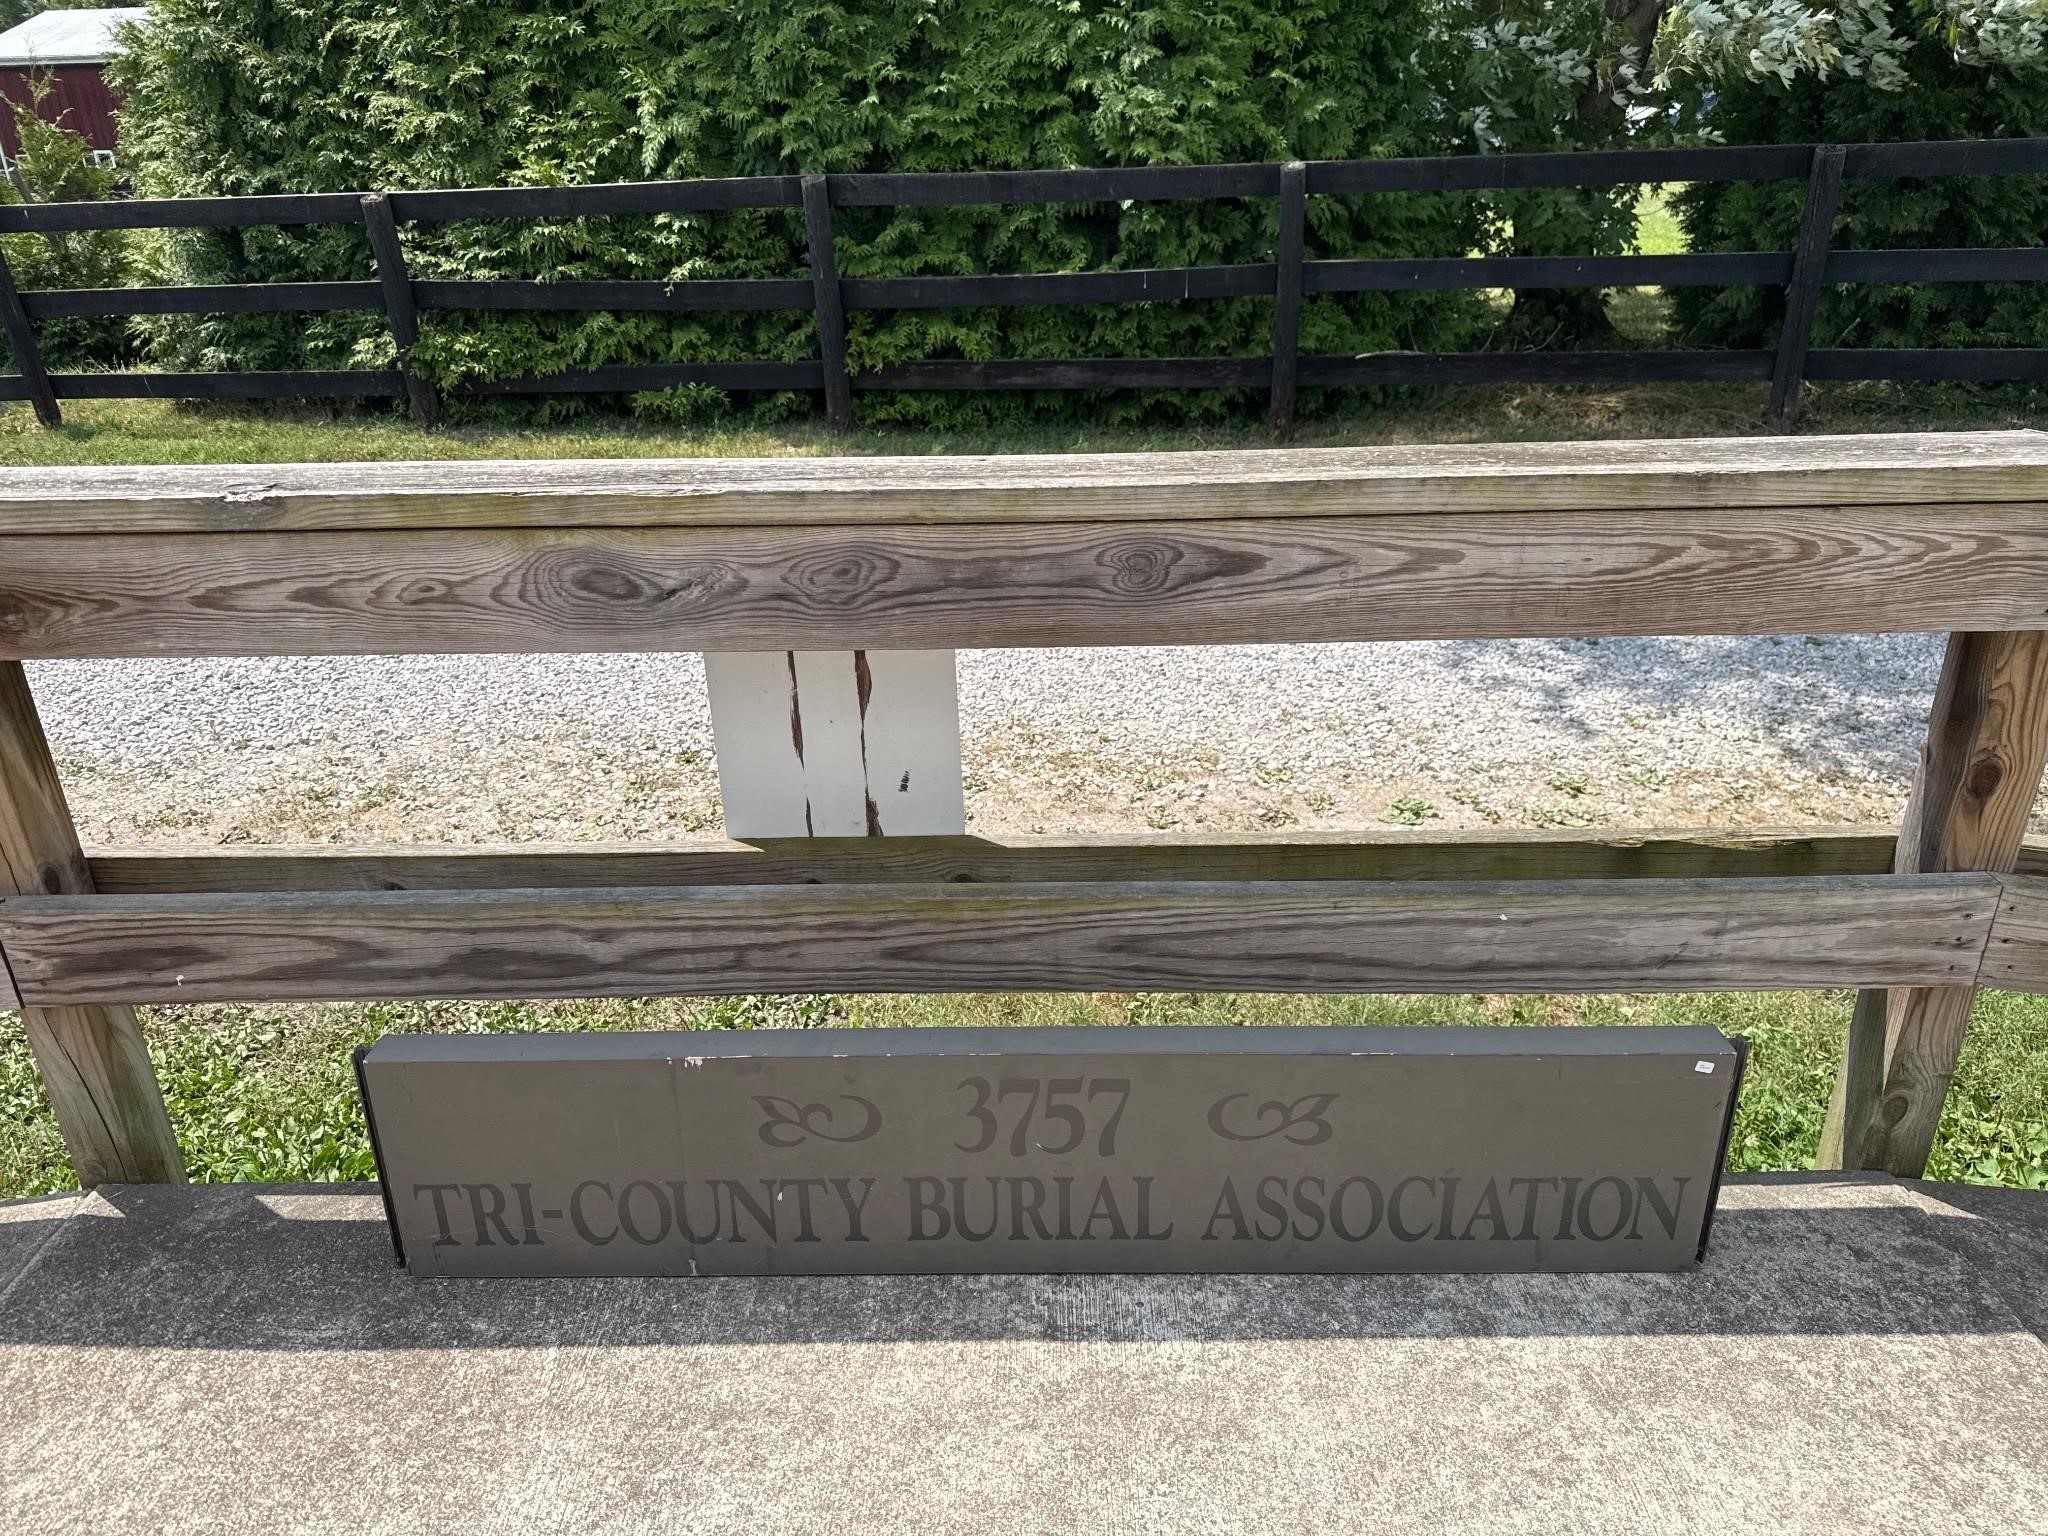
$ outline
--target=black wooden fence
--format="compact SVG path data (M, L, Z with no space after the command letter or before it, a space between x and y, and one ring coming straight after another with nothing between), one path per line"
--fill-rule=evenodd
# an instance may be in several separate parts
M1789 425L1803 380L2048 380L2048 348L1816 349L1809 345L1820 289L1827 284L2048 280L2048 248L1832 250L1842 180L2048 173L2048 139L1913 143L1734 147L1472 157L969 173L797 175L585 186L259 196L0 206L0 233L361 223L375 259L376 280L18 291L0 259L0 320L19 372L0 380L0 400L29 400L45 424L58 425L62 398L404 398L422 425L436 419L437 391L410 367L420 312L439 310L812 310L818 319L817 360L625 365L466 383L452 392L465 396L639 391L695 384L730 390L819 390L833 425L850 423L852 390L1268 389L1275 428L1289 425L1298 387L1769 380L1773 424ZM1683 182L1804 180L1808 191L1795 250L1631 256L1306 259L1304 205L1310 195L1476 191ZM1249 264L1079 273L842 279L831 240L834 208L1268 197L1279 200L1275 261ZM1589 287L1771 285L1787 289L1786 320L1775 349L1298 355L1300 304L1308 293ZM801 208L810 250L810 275L786 280L436 281L410 278L398 230L404 222L568 217L774 207ZM851 375L846 364L846 311L1176 301L1269 294L1276 299L1272 357L902 362ZM38 355L33 322L49 318L381 309L398 344L396 370L48 374Z

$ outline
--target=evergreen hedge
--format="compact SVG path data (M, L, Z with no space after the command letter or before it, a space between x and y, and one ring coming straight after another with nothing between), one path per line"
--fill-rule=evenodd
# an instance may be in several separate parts
M1000 169L1369 156L1443 151L1442 126L1410 61L1424 0L578 0L542 7L504 0L155 0L152 22L117 68L128 97L123 144L145 196L606 181L815 171ZM837 253L845 276L1086 270L1270 260L1275 207L1266 199L1240 202L839 211ZM559 221L407 226L408 257L419 278L687 278L800 276L808 269L799 214L771 210ZM1270 300L852 315L849 351L855 368L906 359L1260 354L1269 350ZM440 381L627 362L813 357L809 314L476 314L426 316L418 359ZM391 343L376 315L155 322L154 355L180 367L388 366ZM359 229L257 230L175 236L167 259L174 276L207 282L364 277L372 270ZM1471 207L1440 196L1310 200L1312 255L1462 255L1476 236ZM1312 299L1303 318L1306 351L1455 348L1484 323L1475 296L1447 293ZM1114 398L860 395L863 416L968 425L1017 409L1216 414L1233 403L1221 393ZM638 397L640 410L686 413L704 406L708 391Z
M2048 71L1961 60L1938 32L1909 27L1903 18L1899 27L1910 43L1898 56L1905 79L1888 87L1863 78L1723 77L1700 122L1728 144L1940 140L2048 135ZM1844 182L1835 234L1837 248L2038 247L2048 229L2048 178L2015 176L1905 180L1861 179ZM1952 284L1834 286L1822 290L1813 343L1822 347L2048 346L2048 313L2039 284ZM1795 245L1804 199L1803 183L1693 184L1675 198L1690 250L1785 251ZM1784 306L1783 289L1750 287L1733 289L1677 289L1672 294L1677 330L1688 345L1774 346Z

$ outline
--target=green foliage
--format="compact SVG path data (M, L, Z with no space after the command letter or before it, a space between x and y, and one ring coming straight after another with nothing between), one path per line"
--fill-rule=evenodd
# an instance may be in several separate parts
M1979 997L1954 1084L1945 1103L1941 1129L1928 1165L1930 1178L2048 1190L2048 1001L2018 994L1986 992Z
M160 1008L143 1010L144 1032L194 1179L287 1181L368 1178L374 1171L356 1101L350 1052L388 1033L513 1033L540 1030L723 1029L899 1026L1131 1024L1326 1025L1391 1024L1706 1024L1750 1039L1752 1056L1730 1143L1728 1166L1735 1173L1809 1167L1838 1064L1850 1000L1842 993L1507 999L1142 993L891 997L755 996L724 999L629 999L548 1003L390 1003L310 1008ZM2048 1189L2048 999L1987 991L1981 995L1928 1171L1936 1179ZM0 1014L0 1200L69 1187L72 1176L17 1015Z
M0 1199L43 1194L75 1185L68 1156L50 1109L38 1070L17 1016L0 1012Z
M1430 40L1442 61L1437 68L1441 98L1465 142L1484 153L1546 152L1625 147L1632 118L1647 109L1646 49L1633 30L1615 19L1606 0L1439 0ZM1626 250L1634 229L1638 187L1618 186L1497 192L1487 198L1488 248L1503 254L1618 254Z
M1423 56L1436 86L1439 109L1454 126L1457 140L1486 154L1628 148L1655 110L1648 77L1649 43L1667 0L1433 0L1433 21ZM1620 185L1494 191L1480 198L1482 250L1503 256L1612 255L1628 251L1634 238L1639 187ZM1488 347L1507 350L1617 344L1615 328L1600 290L1522 290Z
M332 1042L310 1051L279 1021L252 1009L218 1010L205 1026L168 1037L157 1031L151 1055L193 1179L204 1182L262 1181L278 1182L374 1179L376 1170L360 1120L350 1054Z
M0 202L100 201L112 195L120 179L116 171L89 163L87 139L64 124L61 116L52 121L42 114L54 111L47 74L30 76L31 101L0 104L11 114L20 150L0 187ZM18 287L25 289L119 286L133 280L137 270L134 237L127 231L107 230L0 237L0 247ZM90 363L115 365L135 354L123 321L71 318L40 322L36 331L45 366L57 371Z
M1745 1020L1740 1027L1751 1051L1735 1122L1731 1129L1727 1165L1731 1171L1745 1172L1809 1166L1818 1147L1823 1118L1834 1084L1837 1057L1819 1049L1810 1032L1768 1018Z
M1636 208L1635 228L1632 249L1646 255L1667 255L1683 253L1687 249L1684 235L1677 218L1670 205L1668 189L1656 187L1642 189Z
M1414 826L1419 825L1426 820L1435 818L1440 814L1430 802L1415 796L1404 796L1394 801L1381 815L1380 820L1394 824Z
M129 95L127 140L143 191L165 195L497 184L535 185L807 171L936 170L1184 163L1418 153L1445 147L1408 59L1421 28L1421 0L1211 0L1200 6L1125 0L856 0L790 5L761 0L588 0L542 8L495 0L275 0L256 6L164 0L117 72ZM841 211L838 258L846 276L1114 269L1271 259L1273 205L1255 202ZM418 278L794 277L807 271L800 218L786 209L712 214L408 227L408 256ZM1029 310L856 314L848 347L855 368L919 358L1260 354L1269 347L1270 302L1246 300ZM442 381L612 363L814 356L811 319L802 313L429 316L417 356ZM188 366L386 365L391 345L377 316L243 318L155 327L156 356ZM372 270L360 230L265 230L181 237L176 269L192 281L361 278ZM1457 346L1479 314L1469 295L1423 294L1316 298L1303 316L1303 347L1330 352ZM1311 248L1323 255L1453 254L1470 246L1470 216L1441 198L1315 199ZM1104 401L864 396L868 418L975 424L1022 408L1101 418ZM1115 414L1221 414L1224 397L1158 396L1117 399ZM686 421L717 405L698 392L638 402L649 412Z
M1931 0L1797 7L1779 5L1675 10L1663 42L1677 99L1698 131L1728 143L1896 141L2048 135L2048 67L2016 50L1986 15L2028 0L1998 0L1973 8L1933 4ZM1851 180L1844 184L1835 242L1842 248L2032 247L2048 228L2048 183L2038 176L1916 180ZM1820 347L2048 346L2048 311L2035 284L1939 284L1824 288L1813 337ZM1675 199L1692 250L1788 250L1795 242L1805 188L1793 183L1701 184L1685 188ZM1689 344L1762 347L1774 343L1784 304L1780 288L1680 289L1672 296L1680 329Z

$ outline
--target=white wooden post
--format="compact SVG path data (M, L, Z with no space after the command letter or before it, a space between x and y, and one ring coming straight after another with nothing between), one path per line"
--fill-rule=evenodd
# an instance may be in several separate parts
M957 692L952 651L802 651L706 654L705 662L727 835L744 838L962 834L965 826Z

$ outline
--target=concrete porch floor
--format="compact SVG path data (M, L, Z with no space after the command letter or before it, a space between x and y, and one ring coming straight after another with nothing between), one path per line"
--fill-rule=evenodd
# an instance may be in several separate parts
M2048 1532L2048 1196L1838 1175L1739 1179L1726 1188L1707 1266L1687 1276L971 1278L539 1282L413 1281L393 1267L375 1191L361 1186L124 1187L0 1206L0 1532L866 1533L1765 1532Z

